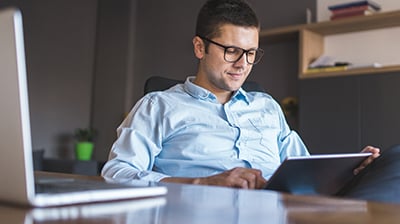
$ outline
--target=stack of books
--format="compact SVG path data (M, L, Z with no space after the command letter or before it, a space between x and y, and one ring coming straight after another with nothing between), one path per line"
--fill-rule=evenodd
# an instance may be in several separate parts
M333 20L352 17L354 16L369 15L380 11L382 7L378 4L372 1L368 0L363 0L365 1L356 1L340 4L330 6L327 8L331 11L331 15L330 19Z

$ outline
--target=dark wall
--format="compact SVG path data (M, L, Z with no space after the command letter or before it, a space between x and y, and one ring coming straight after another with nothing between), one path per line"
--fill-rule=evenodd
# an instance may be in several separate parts
M400 90L397 85L400 81L400 77L398 72L389 73L335 77L312 79L306 79L301 81L300 95L301 102L300 115L300 128L303 139L307 145L310 152L315 154L328 153L358 152L364 147L371 144L384 150L396 144L399 144L399 137L398 130L400 126L400 106L396 101L400 96Z
M197 67L197 63L193 54L192 45L192 39L194 34L195 18L198 10L205 1L188 1L182 0L164 1L150 0L148 1L138 1L136 21L136 51L134 63L134 69L133 100L132 104L142 96L144 83L147 78L152 75L162 75L174 78L182 79L189 75L194 75Z
M96 148L94 156L96 160L106 160L111 146L116 136L116 129L123 119L124 114L127 110L125 105L127 99L129 99L130 90L133 83L132 79L134 75L132 64L134 36L133 33L135 25L135 10L136 4L129 0L120 0L116 1L104 0L99 0L98 5L97 32L96 42L95 71L92 106L91 121L91 126L97 130L96 142Z
M22 1L1 0L0 7L13 6L20 8L23 16L26 56L32 132L33 149L46 149L46 156L68 158L73 156L71 136L75 128L89 126L92 95L92 85L95 42L96 33L97 1L93 0L82 1L78 0L50 0Z

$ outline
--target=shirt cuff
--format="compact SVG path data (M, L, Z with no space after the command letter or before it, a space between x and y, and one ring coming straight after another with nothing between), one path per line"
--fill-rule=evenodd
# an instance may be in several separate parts
M138 179L148 181L158 182L162 179L170 176L160 173L152 171L141 171L136 174L136 178L134 179Z

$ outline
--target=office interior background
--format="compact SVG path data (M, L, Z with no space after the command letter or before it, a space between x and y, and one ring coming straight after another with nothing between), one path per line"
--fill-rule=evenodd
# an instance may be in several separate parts
M23 15L33 146L34 150L45 150L44 157L74 159L74 141L73 134L76 128L92 127L97 130L93 160L105 161L112 144L116 137L116 129L126 114L143 94L144 81L151 76L158 75L182 80L196 72L197 62L193 54L191 41L193 37L197 12L205 0L190 1L184 0L161 1L157 0L37 0L33 1L19 0L2 0L0 7L14 6L20 8ZM279 102L288 97L298 99L298 113L287 117L290 126L300 134L311 152L319 153L359 151L366 143L385 148L393 144L399 143L400 107L396 102L400 94L398 86L400 80L398 72L381 74L299 80L299 45L297 39L273 43L260 39L260 46L266 52L260 64L255 66L249 80L257 81ZM269 29L307 23L308 14L312 22L329 20L327 5L347 1L343 0L283 0L279 1L249 0L259 17L263 29ZM353 39L363 44L366 51L372 44L363 42L367 35L349 37L345 34L327 40L326 50L346 50L347 47L338 47L338 41ZM400 10L400 3L396 0L376 0L385 11ZM396 58L398 43L382 54L394 59L389 63L400 64ZM339 54L360 56L371 55L374 50L366 52L353 51ZM391 41L373 39L373 44L382 43L387 46ZM391 28L390 32L399 33L398 28ZM388 34L377 34L386 38Z

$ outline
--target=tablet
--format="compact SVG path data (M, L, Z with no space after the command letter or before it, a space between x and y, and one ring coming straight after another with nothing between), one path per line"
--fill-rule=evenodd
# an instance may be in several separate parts
M297 157L289 157L284 160L268 181L266 189L296 194L317 195L335 195L354 177L353 170L358 167L361 163L371 155L371 153L346 153L344 154L332 154L316 155Z

